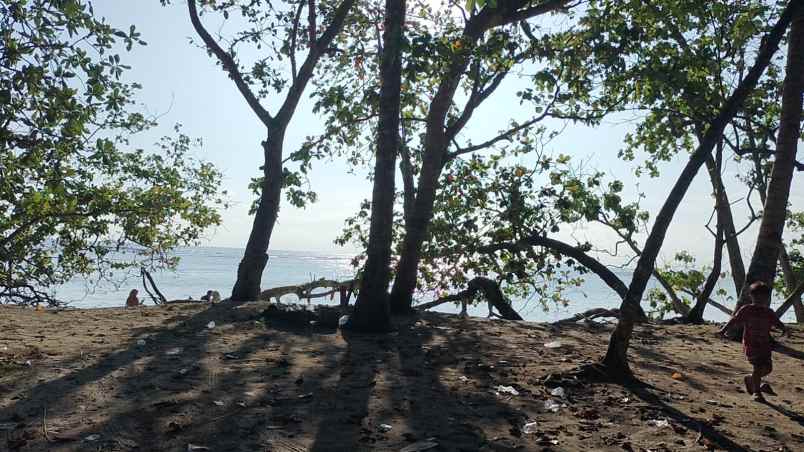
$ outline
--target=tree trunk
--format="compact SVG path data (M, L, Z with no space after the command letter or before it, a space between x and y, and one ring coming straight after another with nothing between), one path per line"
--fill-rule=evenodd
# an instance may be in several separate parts
M377 150L375 164L370 231L366 262L356 303L354 313L349 322L349 328L360 331L388 331L391 325L387 291L390 278L390 268L395 190L395 172L396 158L400 144L400 104L401 82L401 58L405 12L405 0L386 0L386 8L384 24L383 49L381 57L380 80L380 109L378 125Z
M762 281L773 287L778 259L782 249L782 236L787 215L787 207L794 170L798 141L800 137L800 124L802 113L802 93L804 89L804 13L799 12L792 23L788 43L788 50L786 72L782 95L782 108L777 136L775 158L769 181L756 245L749 268L746 286L756 281Z
M699 324L703 324L704 320L703 315L708 302L720 276L722 264L723 245L725 240L723 228L718 224L714 253L713 266L696 301L695 305L690 311L685 319L688 323Z
M235 301L246 301L255 300L259 298L262 275L268 260L267 252L273 229L275 225L280 205L283 180L283 171L282 156L285 130L282 126L273 130L269 130L267 140L262 143L264 151L264 176L261 188L260 198L249 238L243 258L238 266L237 279L233 289L231 299Z
M736 292L739 292L745 282L745 268L743 259L741 253L741 249L737 235L732 211L727 192L724 187L720 172L714 158L710 156L706 161L707 168L715 197L715 203L717 223L723 230L725 243L728 253L730 266L732 277Z
M622 376L631 374L627 358L627 352L640 302L655 265L655 260L662 245L668 228L677 209L696 174L720 139L725 127L734 117L747 96L751 93L770 62L792 18L801 8L802 2L795 0L790 2L769 34L763 40L754 65L723 106L717 116L712 120L697 149L690 157L681 174L671 190L655 221L637 264L628 292L621 306L621 318L612 334L607 352L601 363L610 376Z
M799 285L799 281L794 272L790 260L789 256L783 243L781 249L779 259L783 273L783 277L788 293L793 294ZM804 307L800 295L793 299L792 304L794 310L797 323L804 323ZM784 314L784 310L780 316Z
M427 235L427 228L432 216L438 180L442 167L443 151L426 152L419 179L414 203L406 224L402 250L390 296L390 303L391 311L396 314L404 314L412 312L412 298L416 287L418 267L421 255L421 247Z

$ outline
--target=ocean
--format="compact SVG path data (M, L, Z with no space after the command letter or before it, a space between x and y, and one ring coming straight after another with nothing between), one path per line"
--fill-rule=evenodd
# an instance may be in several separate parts
M152 274L159 288L168 299L200 298L208 290L218 290L223 298L229 295L235 279L237 266L242 256L242 249L212 247L181 248L174 253L181 258L176 272L156 272ZM352 254L342 254L288 251L271 251L269 261L263 276L262 289L280 286L299 284L322 278L341 280L349 279L354 275L350 262ZM593 274L586 274L583 285L564 292L569 302L566 306L551 304L545 306L535 297L513 300L514 308L528 321L555 321L592 308L614 308L619 306L620 300L614 292ZM86 308L123 306L130 289L139 289L141 299L147 299L146 304L151 304L144 291L137 271L127 278L119 277L117 281L103 281L96 285L89 285L84 280L78 279L55 289L52 294L74 307ZM708 307L705 316L708 320L725 321L727 316L715 308ZM488 312L485 302L469 308L469 315L486 316ZM433 309L442 312L455 313L460 312L460 306L446 304ZM631 272L626 269L613 269L626 283L630 282ZM424 302L435 299L434 294L422 293L417 295L417 301ZM326 297L313 302L337 303L337 297L331 302ZM285 302L295 300L293 295L282 297ZM784 320L792 320L791 313ZM655 281L651 281L651 287L655 287Z

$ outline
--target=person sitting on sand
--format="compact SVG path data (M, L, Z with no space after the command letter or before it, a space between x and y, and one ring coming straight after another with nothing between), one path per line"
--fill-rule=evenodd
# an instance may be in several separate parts
M126 301L126 307L136 307L140 306L140 302L137 296L138 294L138 290L136 289L132 289Z
M212 298L212 290L208 290L205 295L201 296L200 299L202 301L210 302Z
M790 332L776 315L774 311L769 308L771 289L765 282L758 281L751 284L748 289L750 298L752 303L742 307L719 332L724 335L734 326L743 326L743 348L748 361L753 367L753 374L744 376L744 381L747 392L752 395L756 401L764 401L761 389L761 379L770 374L772 370L770 332L773 327L779 328L786 336Z

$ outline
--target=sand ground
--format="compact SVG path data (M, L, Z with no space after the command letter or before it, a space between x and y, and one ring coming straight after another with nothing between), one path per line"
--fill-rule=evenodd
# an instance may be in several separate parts
M641 451L721 450L804 451L804 330L799 326L774 355L775 369L769 380L778 395L763 404L751 401L743 390L742 375L749 370L738 344L717 338L715 326L638 326L630 354L634 371L644 385L628 386L567 380L560 382L563 396L544 377L596 360L605 349L611 327L575 324L558 328L539 323L492 321L429 313L399 322L398 332L383 336L343 335L339 332L279 325L260 319L266 304L252 303L234 307L226 303L215 305L178 305L152 308L45 311L0 306L0 451L305 451L407 450L526 451L628 450Z

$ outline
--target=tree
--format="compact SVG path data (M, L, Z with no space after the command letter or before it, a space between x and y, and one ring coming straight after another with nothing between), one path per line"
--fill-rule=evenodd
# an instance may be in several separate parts
M400 109L403 32L406 11L405 0L386 0L383 39L380 68L380 94L379 117L377 128L377 148L374 175L374 187L371 208L371 221L366 263L361 279L354 314L350 320L349 326L354 329L364 331L387 331L390 327L390 314L387 291L390 279L390 266L395 196L395 175L396 159L400 142Z
M153 152L126 149L131 135L153 127L155 123L132 109L133 98L140 85L123 81L127 66L122 63L118 52L122 43L129 50L135 45L145 44L133 25L125 32L95 17L90 1L54 2L40 0L4 2L0 7L2 58L0 62L0 254L0 302L59 304L49 290L78 276L99 280L108 279L133 267L173 268L178 260L169 253L176 246L194 244L205 229L221 222L217 207L224 204L219 188L220 174L212 165L193 159L190 150L195 143L176 129L176 136L163 138Z
M403 313L411 310L413 293L416 287L418 266L421 258L421 247L427 236L427 228L431 219L440 175L444 165L453 158L469 151L465 149L449 152L450 145L471 118L475 110L499 85L510 69L510 64L499 70L485 83L476 78L464 110L454 116L450 115L453 99L465 72L473 65L475 52L483 47L481 40L486 33L497 28L561 9L569 5L569 1L551 0L534 4L529 1L512 0L505 2L488 2L478 10L472 9L459 38L453 42L454 51L438 77L437 87L427 110L425 135L423 139L422 160L415 195L406 218L405 235L392 289L390 301L392 312ZM509 136L522 129L515 126L511 132L504 132L502 136ZM527 126L533 125L537 120L528 121Z
M789 194L795 167L797 147L800 136L800 125L802 118L802 95L804 91L804 12L800 7L791 24L788 46L786 73L782 95L781 113L777 135L775 158L769 182L757 241L745 283L745 287L756 281L762 281L772 287L774 281L778 260L782 247L782 236L787 219Z
M331 7L330 3L300 0L276 6L269 2L231 1L218 3L204 0L199 3L208 11L221 13L225 21L236 14L248 25L230 40L228 49L224 49L219 42L224 38L214 38L202 23L197 0L188 0L188 12L192 24L207 50L225 70L249 106L266 128L266 140L262 142L264 161L262 177L252 184L259 196L254 212L254 220L243 258L238 266L237 279L232 292L232 300L256 300L259 295L262 275L268 260L267 252L280 207L282 189L290 187L289 195L293 204L302 205L312 197L294 188L299 186L301 179L298 174L285 169L284 136L301 98L321 58L335 50L331 47L343 25L355 0L344 0ZM264 43L271 49L270 53L256 60L248 71L239 59L237 50L245 44L253 44L260 51ZM272 115L260 101L272 91L279 93L286 90L285 96L277 112ZM290 77L286 77L273 65L286 58L290 61ZM319 13L325 15L330 21L319 37L318 28ZM307 34L302 32L301 25L302 12L306 6L308 10ZM297 54L307 46L307 52L301 65L297 66ZM308 167L303 165L300 170L305 173Z
M715 147L727 124L735 115L743 102L753 89L775 53L790 22L800 8L800 2L792 1L787 6L768 35L763 39L754 64L710 123L703 136L701 142L687 163L656 218L635 271L626 297L621 306L621 318L611 337L608 350L601 363L605 370L611 375L630 375L627 357L628 346L641 299L655 264L655 260L673 216L695 175Z

